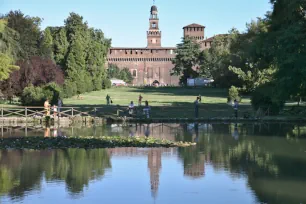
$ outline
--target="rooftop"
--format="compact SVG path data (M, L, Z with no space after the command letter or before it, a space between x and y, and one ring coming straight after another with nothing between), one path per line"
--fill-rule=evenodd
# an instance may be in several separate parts
M200 28L205 28L205 26L198 24L193 23L193 24L188 25L184 27L183 26L183 30L185 28L197 28L202 27Z

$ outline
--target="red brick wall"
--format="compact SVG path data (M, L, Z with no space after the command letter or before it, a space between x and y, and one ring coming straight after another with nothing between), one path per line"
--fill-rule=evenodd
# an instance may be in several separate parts
M107 58L107 64L116 64L120 68L128 67L133 75L134 69L137 73L134 79L133 84L137 85L152 84L152 82L156 80L164 84L174 85L178 85L179 80L179 76L171 76L170 72L174 66L171 61L175 56L174 50L177 48L160 48L156 49L140 48L110 48Z

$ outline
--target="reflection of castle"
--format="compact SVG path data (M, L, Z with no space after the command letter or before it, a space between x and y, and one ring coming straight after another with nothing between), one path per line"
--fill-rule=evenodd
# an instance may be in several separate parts
M197 163L193 163L184 167L184 175L196 179L196 178L200 178L205 176L205 157L204 155L200 155L199 161Z
M150 171L150 175L151 191L153 197L156 198L158 190L159 184L159 175L161 167L161 154L162 150L160 148L158 149L152 149L149 151L148 158L148 167Z
M151 192L153 197L156 198L158 190L159 184L159 178L161 167L161 161L162 155L165 156L169 156L176 155L177 153L177 149L175 148L154 148L150 149L142 148L132 148L128 147L130 148L121 148L109 149L107 150L109 154L109 155L118 156L123 156L148 155L148 168L150 172L150 180Z

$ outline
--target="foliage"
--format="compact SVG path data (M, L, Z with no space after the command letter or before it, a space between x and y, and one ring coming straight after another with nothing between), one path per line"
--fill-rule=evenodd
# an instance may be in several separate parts
M12 59L8 56L2 53L0 53L0 81L5 80L9 78L11 72L17 69L19 69L19 67L11 64L14 64L12 63Z
M228 97L230 101L232 101L236 100L240 102L241 101L241 97L239 95L239 89L237 87L233 86L232 85L228 92Z
M43 105L45 100L49 98L50 104L57 104L58 98L59 98L61 94L61 90L59 86L53 82L42 87L39 86L35 87L32 85L31 85L28 87L24 88L23 92L21 96L21 101L23 105L32 106L41 106Z
M114 79L112 78L119 79L120 79L126 82L127 83L132 83L133 79L133 77L131 73L127 67L126 69L126 67L120 70L120 69L117 65L113 64L109 64L108 66L107 73L107 77L110 79Z
M41 57L32 57L28 60L21 60L17 61L17 65L21 68L20 69L11 73L10 78L3 82L2 83L1 88L4 94L9 96L10 95L15 95L20 96L24 88L30 85L39 86L44 85L51 82L54 82L60 85L64 83L64 76L63 72L60 67L59 67L50 59L45 59Z
M287 99L291 96L306 96L306 63L305 59L306 49L306 38L305 34L306 30L306 21L305 14L306 2L301 0L289 1L291 0L271 0L273 7L273 12L268 16L269 22L268 36L267 39L270 43L270 52L274 59L277 66L276 79L278 87L277 89L281 98Z
M103 89L107 89L111 88L111 84L112 86L110 79L106 78L102 80L102 87Z
M41 56L48 58L53 59L53 41L51 33L50 28L46 28L43 35L41 42Z
M21 50L18 40L19 42L19 33L12 29L7 26L7 19L1 19L0 17L0 53L4 53L4 54L8 55L15 60L16 59L18 55L20 55Z
M177 49L175 50L176 56L173 60L174 67L171 74L174 75L181 76L180 78L180 82L186 85L187 83L187 79L190 78L196 78L199 74L196 70L198 69L199 61L199 57L201 52L200 49L200 45L190 38L183 38L182 43L181 43L177 45Z
M26 59L32 56L38 56L40 52L39 47L40 38L41 34L40 28L41 20L39 17L32 17L24 15L21 11L11 11L6 15L3 17L7 19L7 26L12 29L19 33L19 37L19 41L18 41L21 48L21 52L19 53L19 57L23 58L21 59Z
M162 139L158 139L151 137L112 137L103 137L99 138L89 137L71 137L67 138L63 137L50 138L32 137L12 139L0 139L0 149L55 149L78 148L83 148L90 149L103 148L126 147L183 147L192 146L196 143L184 142L176 142L168 140Z
M283 109L284 105L284 101L279 100L279 98L275 95L275 91L276 87L275 85L271 83L267 83L258 87L257 88L253 93L251 99L251 103L253 107L256 111L260 108L264 113L268 111L269 111L270 114L277 114Z
M72 81L68 79L69 80L65 80L65 82L63 88L64 97L68 98L73 96L77 94L77 88L75 82Z

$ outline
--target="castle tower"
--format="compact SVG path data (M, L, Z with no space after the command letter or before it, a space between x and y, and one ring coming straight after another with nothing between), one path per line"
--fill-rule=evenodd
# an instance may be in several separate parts
M198 42L204 40L204 38L205 26L204 26L197 24L190 24L190 25L183 27L184 33L184 38L189 37L197 41Z
M151 8L150 13L149 25L149 29L147 32L147 47L150 48L157 48L161 47L161 31L159 30L159 26L158 11L156 6L154 4Z

